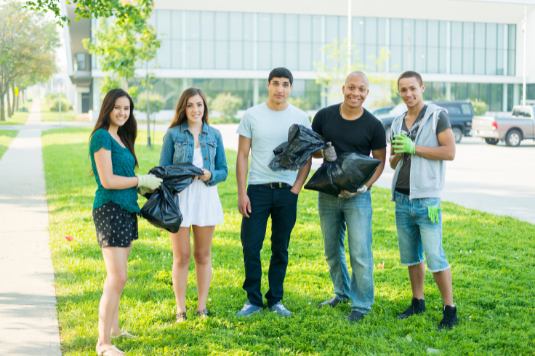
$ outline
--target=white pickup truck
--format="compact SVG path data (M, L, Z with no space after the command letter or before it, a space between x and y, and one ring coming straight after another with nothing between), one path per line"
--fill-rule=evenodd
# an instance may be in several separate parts
M472 135L475 137L480 137L484 138L487 144L495 145L500 141L505 141L506 145L514 147L519 146L522 140L529 139L535 140L535 106L514 106L511 117L496 117L474 116L472 120Z

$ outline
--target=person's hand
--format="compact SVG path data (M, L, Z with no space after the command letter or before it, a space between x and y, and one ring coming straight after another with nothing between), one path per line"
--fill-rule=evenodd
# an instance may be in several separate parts
M202 169L202 170L204 174L201 176L199 176L199 180L200 179L204 182L205 182L211 179L212 175L211 172L205 169Z
M239 196L238 202L238 206L240 214L248 219L251 212L252 214L251 203L247 194L242 195L244 196Z
M291 192L296 195L300 195L299 194L301 190L301 188L300 188L295 185L290 189L290 193Z
M439 221L439 219L438 212L442 210L441 207L435 206L429 206L428 209L428 215L432 223L438 223Z
M392 145L396 154L399 153L404 153L415 154L415 143L408 137L404 134L400 134L402 135L394 135L394 140L392 141Z
M362 187L358 188L356 192L353 193L348 191L342 191L342 193L338 195L339 198L344 199L348 199L356 197L367 191L367 188L364 184Z
M337 155L334 147L331 142L329 142L327 143L328 147L322 150L322 154L326 161L328 162L332 162L337 160Z
M163 180L151 174L147 174L149 175L136 175L138 179L138 188L142 188L155 189L159 188Z

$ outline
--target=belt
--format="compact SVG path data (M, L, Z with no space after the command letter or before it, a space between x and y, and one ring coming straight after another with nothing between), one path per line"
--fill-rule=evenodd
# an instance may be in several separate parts
M269 183L261 184L261 185L269 187L272 189L279 189L291 187L289 184L284 183L272 182L273 183Z

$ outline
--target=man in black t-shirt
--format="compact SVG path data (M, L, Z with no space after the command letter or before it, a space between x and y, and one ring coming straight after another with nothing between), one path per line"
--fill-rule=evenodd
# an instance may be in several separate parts
M382 161L370 181L354 192L345 191L337 197L320 192L318 198L318 207L325 248L325 254L334 288L334 297L319 305L335 307L338 303L348 299L352 301L351 312L347 319L354 322L363 319L365 315L371 311L371 306L374 302L373 273L373 257L371 249L372 237L372 210L370 188L383 172L386 156L386 139L384 129L380 121L362 107L369 92L369 80L363 72L354 72L349 74L342 89L344 97L343 103L330 106L319 111L314 118L312 125L313 130L323 136L326 141L332 143L331 147L314 153L315 158L323 156L326 161L335 161L338 154L349 152L370 156L370 151L373 157ZM348 241L352 273L350 278L345 256L345 238L347 228Z

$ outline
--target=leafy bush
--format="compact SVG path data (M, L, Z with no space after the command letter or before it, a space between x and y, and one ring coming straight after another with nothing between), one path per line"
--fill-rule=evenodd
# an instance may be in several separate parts
M151 113L156 113L162 110L165 106L165 102L162 96L158 94L149 94L149 98L150 110ZM137 100L136 109L142 112L147 112L147 97L145 92L145 94L138 96Z
M244 101L241 98L231 95L231 93L219 93L215 99L211 100L211 108L216 111L220 112L224 117L229 118L233 118L236 116L237 112L241 107Z
M470 100L471 102L476 116L480 116L485 115L488 109L488 105L484 102L477 99L475 100Z
M100 81L100 86L99 86L101 94L101 99L104 99L105 96L110 90L120 88L122 87L121 82L118 78L114 77L104 76Z
M53 102L58 100L58 95L57 93L54 93L46 95L45 99L47 103L53 103ZM63 93L61 93L60 96L64 99L66 100L67 98L65 94ZM31 99L28 99L28 101L31 101Z
M289 103L300 109L304 111L310 110L312 106L310 102L308 101L307 101L301 97L289 97L288 99L288 103Z
M72 108L66 98L62 98L61 101L61 110L64 111L68 111ZM59 110L59 100L55 99L57 100L53 101L50 107L50 111L54 111L58 112Z

